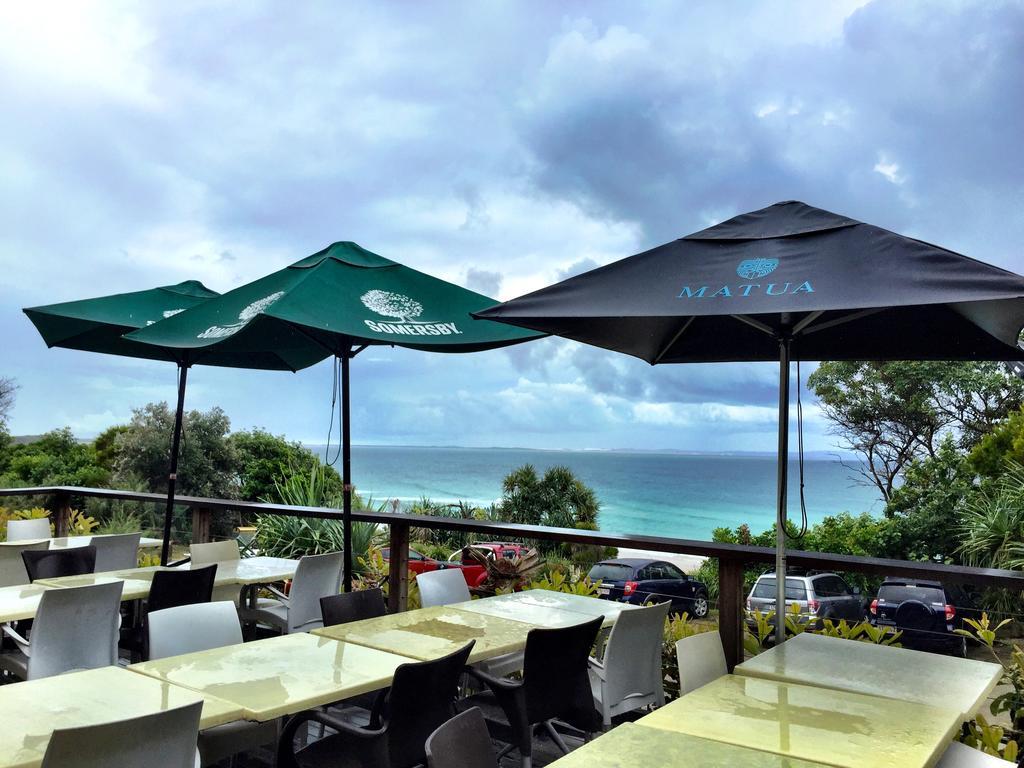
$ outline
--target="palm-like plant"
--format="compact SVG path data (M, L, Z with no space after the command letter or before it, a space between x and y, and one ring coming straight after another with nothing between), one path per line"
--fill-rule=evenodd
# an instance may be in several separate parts
M968 564L985 567L1004 568L1019 568L1024 562L1024 466L1011 461L1005 474L998 478L993 487L984 490L968 502L961 517L958 528L962 542L958 550Z

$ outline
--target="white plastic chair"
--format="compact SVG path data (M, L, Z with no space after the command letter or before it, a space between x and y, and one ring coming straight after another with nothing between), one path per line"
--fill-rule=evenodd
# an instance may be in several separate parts
M444 606L471 600L471 595L462 570L458 568L451 568L421 573L416 576L416 582L419 592L421 607ZM494 676L501 677L523 669L524 652L518 651L492 658L472 665L481 671Z
M272 590L277 595L277 599L261 600L255 609L244 608L240 612L243 619L275 627L285 633L305 631L322 627L323 623L320 605L320 598L338 593L343 563L343 553L329 553L325 554L305 556L300 559L288 595Z
M199 765L196 746L202 706L201 701L186 706L129 719L89 726L55 730L52 734L42 761L42 768L130 768L157 763L163 768L192 768Z
M7 542L30 540L51 539L50 522L48 518L34 518L23 520L10 520L7 524Z
M605 729L611 727L611 717L649 705L662 706L665 700L661 659L665 622L671 603L665 602L634 610L624 610L618 616L607 641L602 660L590 658L590 679L596 707L601 712Z
M151 660L243 643L242 633L235 605L228 601L184 605L148 613L149 647ZM207 729L200 733L198 743L203 765L213 764L238 753L276 742L278 733L276 721L261 723L239 721Z
M1009 768L1017 764L985 753L979 750L957 742L953 742L949 746L935 768Z
M727 674L728 668L720 633L714 631L701 633L680 639L676 644L676 651L679 677L680 695L690 692Z
M93 536L90 542L97 550L95 569L96 573L135 568L138 564L138 550L142 532L124 534Z
M8 625L3 626L3 632L15 641L18 650L0 655L0 667L21 679L37 679L76 670L97 668L116 664L120 621L119 612L123 582L118 582L71 588L49 589L42 594L29 639L23 637Z
M471 596L461 568L452 568L421 573L417 575L416 579L422 607L442 606L456 603L469 601Z
M0 587L23 585L30 583L27 571L21 553L27 550L44 550L49 548L49 541L34 541L25 543L5 544L0 547Z
M241 559L238 542L234 539L221 541L204 543L195 543L190 546L190 558L193 566L204 566L213 563L237 561ZM240 600L241 586L230 585L214 586L212 597L213 601L232 600L237 606Z

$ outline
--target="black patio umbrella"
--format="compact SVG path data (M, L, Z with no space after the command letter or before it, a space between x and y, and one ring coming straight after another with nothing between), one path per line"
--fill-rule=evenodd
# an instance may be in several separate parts
M784 606L789 387L790 360L1022 360L1024 353L1016 344L1024 322L1024 277L931 244L791 200L741 215L696 233L477 313L478 317L509 323L636 356L651 364L729 361L780 361L777 503L777 606Z

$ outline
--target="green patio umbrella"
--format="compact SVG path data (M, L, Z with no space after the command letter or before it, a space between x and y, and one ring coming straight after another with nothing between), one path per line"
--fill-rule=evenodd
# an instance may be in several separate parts
M510 345L545 335L495 322L475 320L470 314L495 304L492 299L379 256L351 242L338 242L307 258L160 323L128 334L129 341L182 351L193 363L205 363L209 358L231 359L243 366L248 354L260 355L273 348L284 359L297 352L303 355L311 343L324 355L331 354L340 360L341 381L344 555L346 592L351 588L351 480L349 384L349 361L369 345L390 345L443 353L475 352ZM268 346L267 336L277 337L277 343Z
M123 337L125 333L152 325L220 295L197 281L191 280L177 284L139 291L23 309L48 346L133 357L178 362L173 351L127 340ZM183 368L179 378L178 403L169 472L168 508L173 506L185 382L185 373ZM167 534L166 530L162 563L167 561Z

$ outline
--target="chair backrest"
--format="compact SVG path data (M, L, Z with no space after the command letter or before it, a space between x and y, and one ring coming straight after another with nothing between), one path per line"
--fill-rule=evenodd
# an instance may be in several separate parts
M21 552L26 572L31 582L39 579L88 574L95 572L96 549L93 545L55 550L29 550Z
M948 746L935 768L1010 768L1017 764L985 753L979 750L957 742L953 742Z
M680 695L690 692L728 673L728 667L720 634L714 631L701 633L680 639L676 644L676 651L679 677Z
M480 709L473 707L449 720L432 733L427 740L425 750L429 768L498 768L498 764L485 719Z
M104 572L138 567L138 549L141 536L141 532L122 534L93 536L89 543L97 549L95 568L96 572Z
M603 617L598 617L584 623L561 628L531 630L528 635L524 654L523 681L525 692L527 716L531 724L557 718L588 732L599 730L601 719L594 705L589 673L589 657L598 633L603 623Z
M238 542L233 539L203 543L195 543L190 546L190 557L192 565L204 565L216 562L222 562L240 559L240 552Z
M45 590L41 596L30 638L30 652L28 664L28 679L37 679L76 670L97 668L116 664L120 621L119 612L123 582L118 581L107 584Z
M305 556L299 561L289 594L288 621L288 632L305 631L323 626L320 603L321 598L338 593L343 563L343 554L339 552Z
M619 613L606 645L603 660L605 669L606 695L610 704L616 704L631 696L647 696L663 690L662 650L665 622L671 603L665 602L633 610L624 610Z
M30 580L22 555L22 551L39 551L48 550L49 541L32 542L5 544L0 547L0 587L12 586L28 584Z
M462 570L458 568L451 568L417 574L416 583L419 591L421 606L426 607L447 605L470 600L471 596Z
M157 659L242 643L242 632L235 604L231 600L183 605L148 613L148 637L149 659Z
M404 664L397 667L380 716L380 723L385 727L391 767L400 768L425 763L425 746L427 738L455 713L454 705L459 689L459 684L474 643L470 641L467 645L447 656L430 661Z
M157 762L164 768L194 768L198 734L202 705L201 701L186 706L134 718L90 726L54 730L51 736L42 763L42 768L135 768Z
M386 615L387 611L382 590L377 588L341 593L320 598L321 612L324 626L332 626Z
M23 520L9 520L7 524L7 542L37 539L51 539L50 518L34 518Z
M147 611L153 612L179 606L200 603L207 603L211 601L217 567L216 563L188 570L174 570L158 571L154 573L151 588L147 600Z

